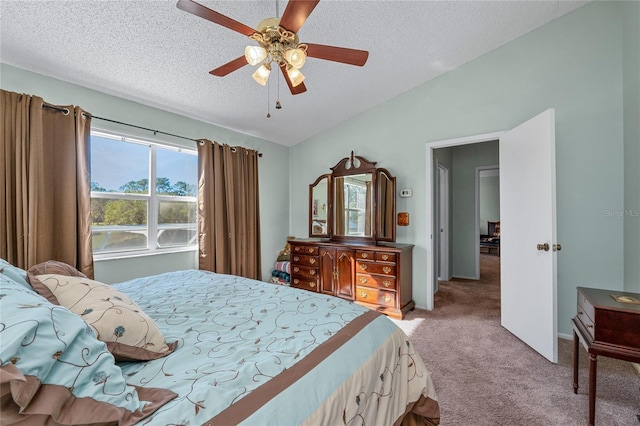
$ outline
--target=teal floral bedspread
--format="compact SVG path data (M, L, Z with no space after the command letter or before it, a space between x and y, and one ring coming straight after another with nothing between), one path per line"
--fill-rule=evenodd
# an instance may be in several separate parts
M406 335L383 315L338 298L240 277L195 270L162 274L115 284L115 288L129 295L154 320L168 342L179 341L173 354L153 361L119 363L129 385L170 389L179 395L139 424L177 425L218 424L278 425L319 424L392 424L418 401L437 407L437 401L429 373Z

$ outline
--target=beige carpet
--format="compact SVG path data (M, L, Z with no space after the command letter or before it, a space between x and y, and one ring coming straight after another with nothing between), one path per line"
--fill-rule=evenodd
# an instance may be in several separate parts
M572 341L559 339L559 364L551 363L506 330L500 324L499 256L481 255L481 279L442 282L436 295L434 311L417 310L409 313L403 321L396 321L409 335L432 374L441 407L441 425L586 425L588 421L588 356L581 348L580 387L577 395L573 393ZM630 363L599 356L596 408L596 425L640 425L640 377Z

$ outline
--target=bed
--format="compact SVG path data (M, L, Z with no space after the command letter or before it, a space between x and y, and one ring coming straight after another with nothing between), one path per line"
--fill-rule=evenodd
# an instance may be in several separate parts
M29 274L4 262L0 267L0 321L2 404L2 424L77 424L222 425L375 424L439 424L439 407L431 377L408 337L386 316L338 298L234 276L194 270L165 273L108 286L88 279L70 267L69 271L42 267ZM106 317L115 310L149 317L138 343L125 344L123 338L133 326L115 327L109 337L90 316ZM99 302L83 306L78 294L85 296L103 291L113 291L108 297L98 296ZM69 302L68 297L76 297L68 308L60 305ZM56 398L39 395L52 390ZM45 341L48 328L54 336ZM101 311L100 304L110 305Z

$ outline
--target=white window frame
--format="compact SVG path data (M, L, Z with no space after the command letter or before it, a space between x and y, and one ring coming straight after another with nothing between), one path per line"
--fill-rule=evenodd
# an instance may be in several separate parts
M163 201L195 202L197 206L197 196L156 195L156 153L158 148L196 154L198 150L161 141L127 135L123 133L108 130L92 129L91 136L95 136L148 146L150 150L149 155L149 194L144 194L101 192L91 191L91 199L118 199L147 201L147 248L137 248L97 253L93 253L94 260L125 258L190 251L198 250L198 244L177 246L165 247L160 247L157 240L158 232L158 217L159 203ZM197 229L197 222L193 227Z

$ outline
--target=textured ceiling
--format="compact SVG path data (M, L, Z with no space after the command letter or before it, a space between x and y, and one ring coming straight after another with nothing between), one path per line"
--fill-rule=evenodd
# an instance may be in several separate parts
M0 60L8 64L166 110L289 146L297 143L469 61L589 2L587 1L442 1L322 0L298 33L301 41L367 50L371 53L365 67L360 67L310 58L304 66L306 93L292 96L281 76L276 80L274 72L267 87L259 86L251 77L254 68L248 65L222 78L211 76L209 71L243 54L244 46L252 42L241 34L177 9L175 0L117 1L50 1L0 0ZM221 1L201 0L202 4L253 28L263 19L283 12L287 1ZM277 111L274 106L278 91L283 108ZM269 105L272 118L265 118Z

